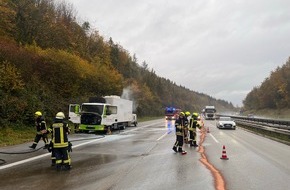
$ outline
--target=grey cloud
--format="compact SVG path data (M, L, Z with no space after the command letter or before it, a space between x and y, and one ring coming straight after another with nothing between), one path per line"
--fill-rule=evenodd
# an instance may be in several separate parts
M192 90L208 94L214 97L230 101L235 105L242 105L242 101L250 90L261 83L276 67L285 63L289 55L290 49L290 0L234 0L230 1L226 0L184 0L180 1L160 0L124 0L120 1L114 0L70 0L81 17L91 22L103 36L107 38L112 37L115 42L119 43L132 54L136 54L140 64L144 59L150 67L154 69L159 76L167 78Z

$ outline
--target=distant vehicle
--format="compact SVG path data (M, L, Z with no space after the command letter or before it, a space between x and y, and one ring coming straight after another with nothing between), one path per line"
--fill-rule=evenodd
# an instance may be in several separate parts
M248 114L248 116L246 117L250 118L254 118L256 117L252 114Z
M222 129L231 129L235 130L236 128L236 124L234 120L230 117L219 117L219 118L216 123L217 128Z
M173 107L166 107L165 110L165 119L168 120L175 120L178 116L181 110L177 108Z
M208 120L212 120L216 119L216 111L215 106L205 106L205 108L203 110L203 114L205 119Z

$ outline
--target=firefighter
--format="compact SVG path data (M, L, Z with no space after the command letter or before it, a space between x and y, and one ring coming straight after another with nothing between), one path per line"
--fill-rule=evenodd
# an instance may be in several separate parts
M185 113L185 119L184 117L185 121L184 136L184 143L186 144L190 143L188 141L188 124L190 120L190 113L191 112L187 111Z
M48 151L51 152L51 165L53 168L56 164L56 159L55 152L53 148L53 143L51 140L48 148Z
M55 162L57 171L64 170L70 170L71 168L71 161L69 153L69 146L68 135L70 132L69 126L68 126L67 122L64 121L65 117L64 113L59 111L56 115L54 122L52 125L52 137L53 151L55 155Z
M193 113L189 123L189 142L190 146L198 147L196 146L198 146L196 142L197 133L196 130L197 126L200 130L201 127L197 121L198 115L197 113Z
M186 154L187 152L182 149L183 144L184 140L184 130L186 123L185 115L184 112L180 112L179 116L175 122L176 132L176 141L173 147L173 150L176 152L180 152L182 154Z
M35 119L36 135L33 143L30 147L29 145L29 148L35 149L40 139L42 138L45 144L44 149L47 149L49 144L47 136L47 132L46 123L43 117L41 112L40 111L36 111L38 112L35 112Z
M51 165L53 168L56 164L56 159L55 152L53 148L53 143L52 141L53 137L53 133L52 133L53 131L52 124L48 129L48 133L49 133L51 134L51 138L48 148L48 152L51 152Z

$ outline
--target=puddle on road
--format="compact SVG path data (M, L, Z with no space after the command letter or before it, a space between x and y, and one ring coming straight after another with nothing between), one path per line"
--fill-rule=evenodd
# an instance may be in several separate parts
M110 163L116 160L117 159L117 155L109 154L94 154L90 156L89 156L86 158L83 156L81 160L77 161L77 160L73 162L73 165L78 166L85 167L87 165L91 166L92 165L100 165Z

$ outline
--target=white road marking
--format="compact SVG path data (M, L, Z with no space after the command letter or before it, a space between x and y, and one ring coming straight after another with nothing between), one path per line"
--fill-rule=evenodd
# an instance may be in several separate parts
M216 143L220 143L219 142L211 133L210 135Z
M44 154L30 158L23 160L19 161L9 164L1 166L0 165L0 170L8 168L22 164L35 160L51 155L51 153L46 153ZM73 147L77 147L81 146L94 142L104 139L105 138L101 138L97 139L86 142L76 145Z
M44 154L30 158L16 162L2 166L0 166L0 170L12 167L18 165L26 163L31 161L36 160L40 158L42 158L46 156L51 155L51 153L46 153Z
M15 166L26 163L32 161L45 157L51 155L51 153L46 153L44 154L30 158L19 161L9 164L1 166L0 165L0 170L1 170ZM73 146L74 148L86 145L87 144L102 140L106 138L109 138L107 137L103 137L105 138L100 138L86 142L76 145ZM124 133L133 131L138 130L138 129L147 127L158 124L159 123L161 123L159 122L157 123L155 123L143 126L135 129L129 130L125 132Z
M168 133L166 131L166 133L162 135L162 136L157 139L157 141L158 141L164 138Z

